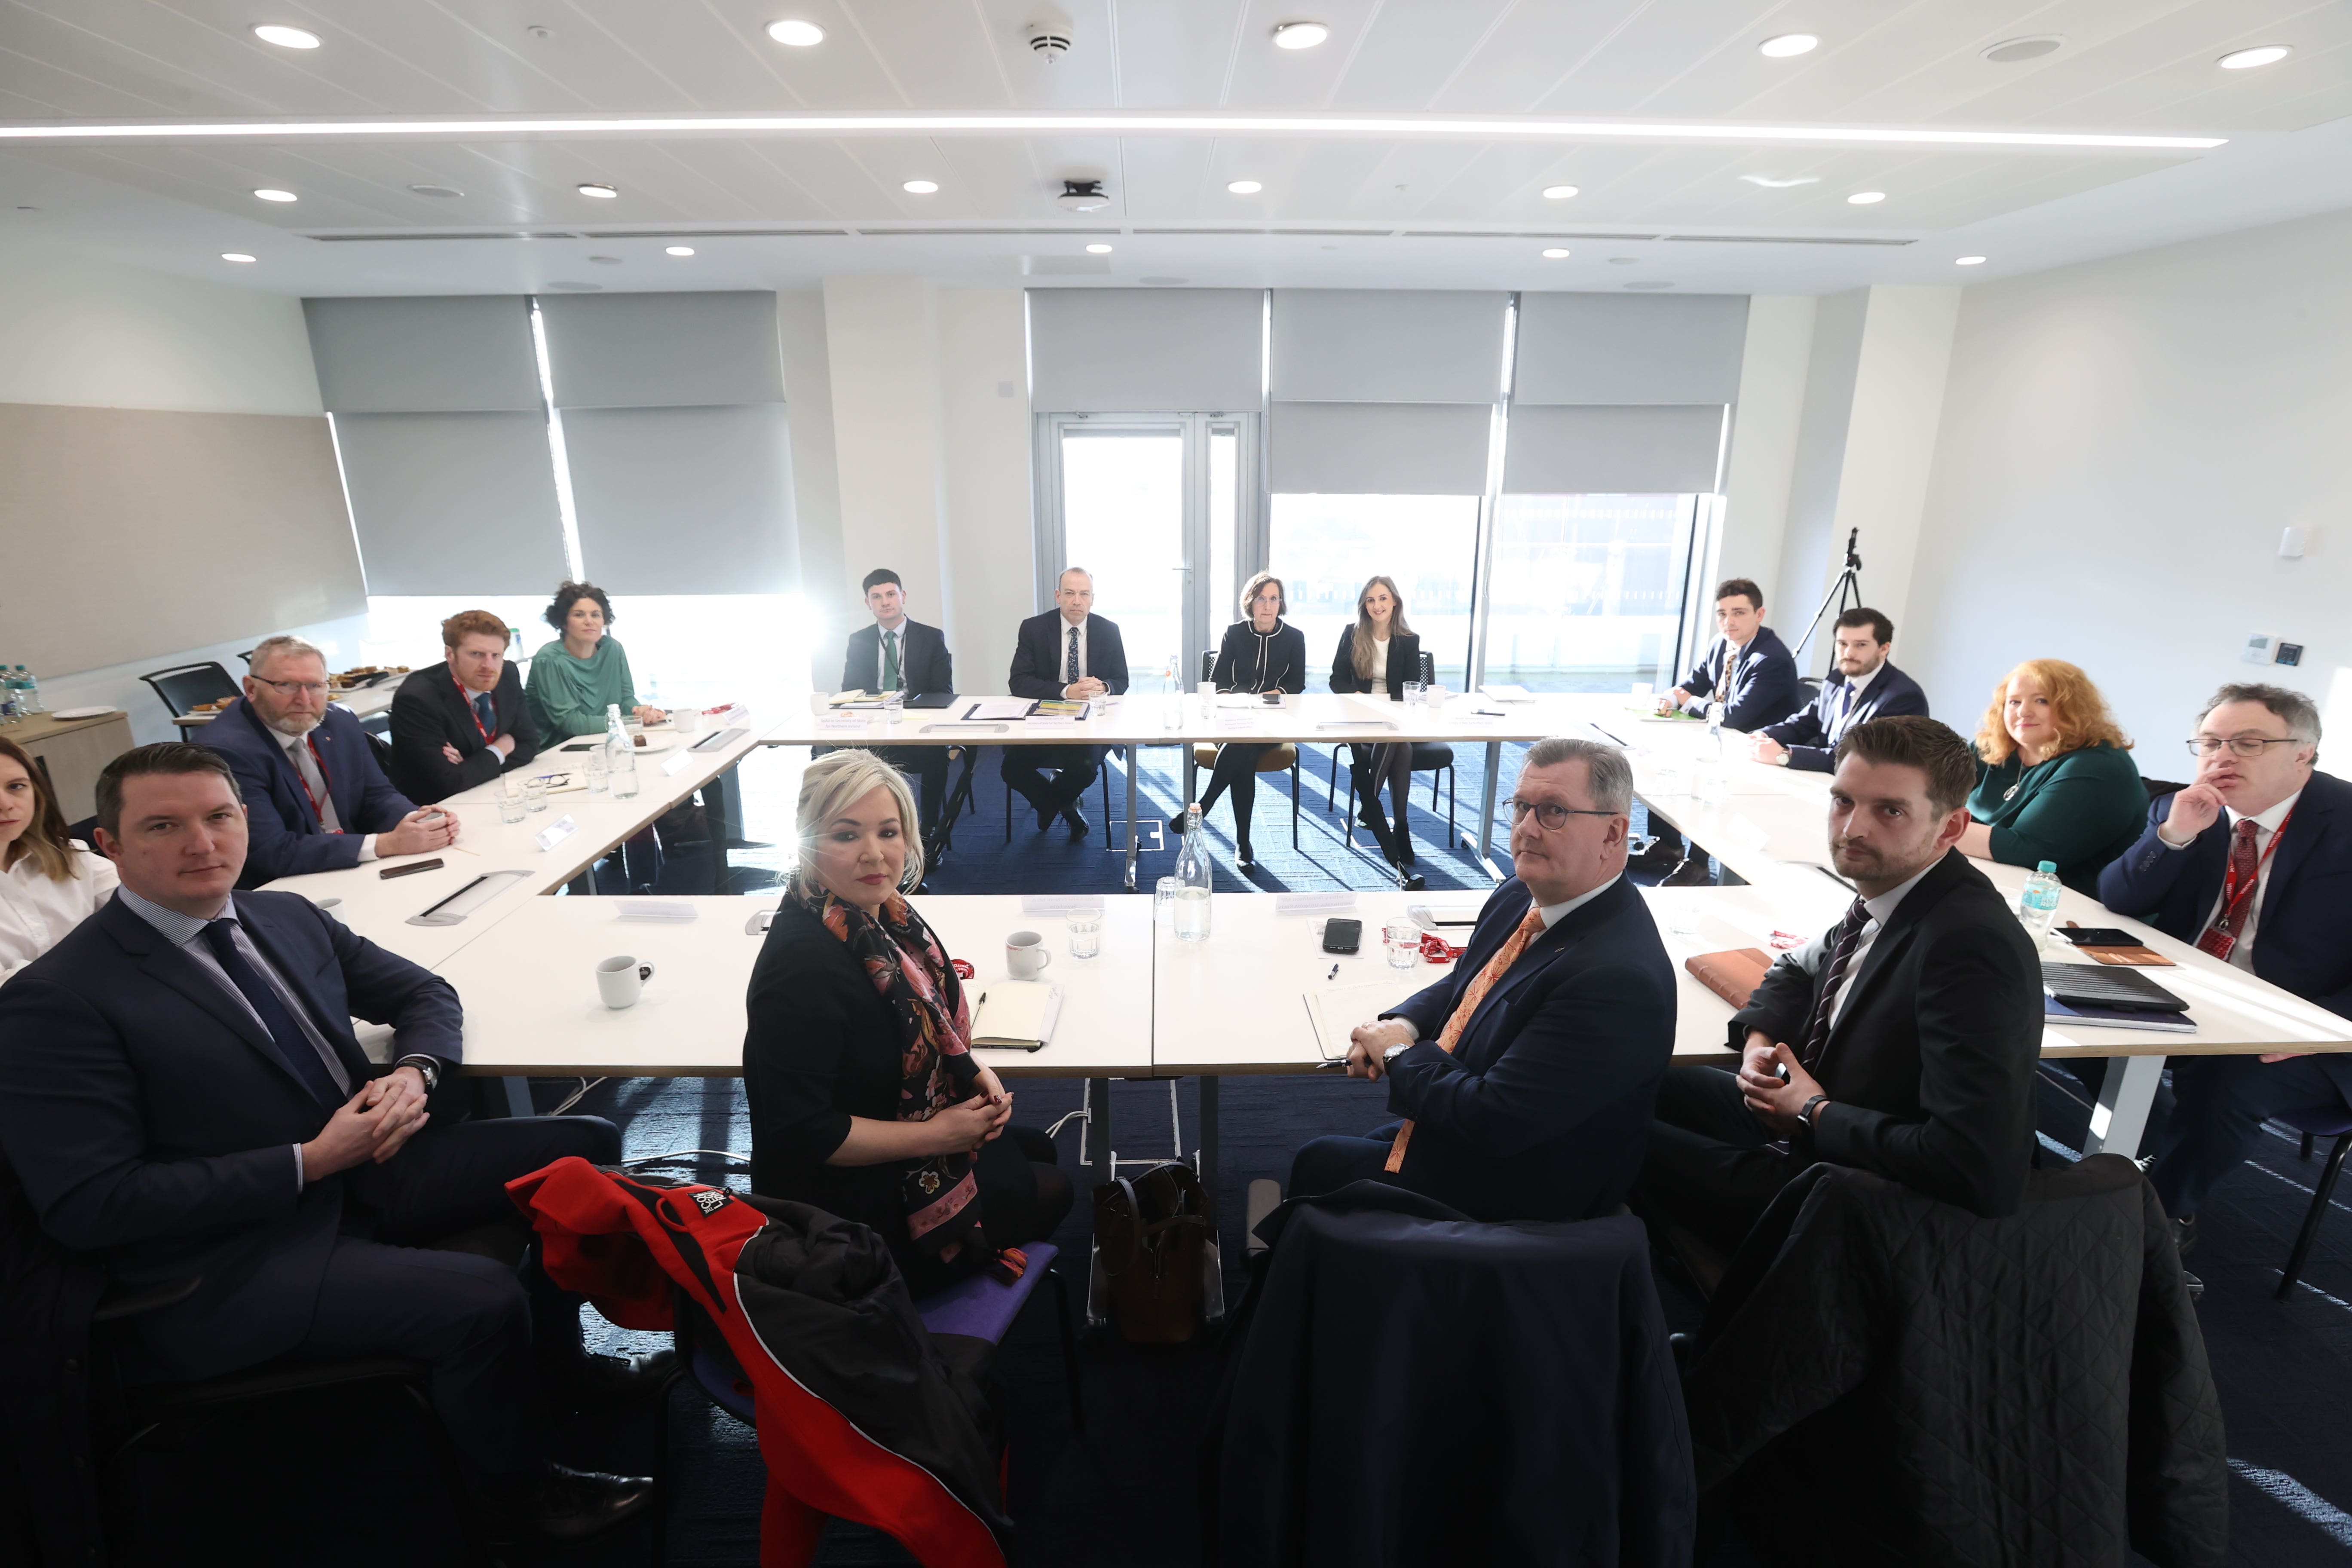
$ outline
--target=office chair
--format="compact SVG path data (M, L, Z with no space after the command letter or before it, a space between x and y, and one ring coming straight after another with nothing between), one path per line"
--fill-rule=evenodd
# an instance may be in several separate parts
M139 678L153 689L173 719L188 714L197 703L236 698L241 694L241 688L217 661L203 661L144 674Z

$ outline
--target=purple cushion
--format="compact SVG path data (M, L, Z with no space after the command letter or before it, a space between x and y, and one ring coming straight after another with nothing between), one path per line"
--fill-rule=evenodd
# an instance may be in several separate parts
M2352 1110L2339 1105L2326 1108L2303 1108L2279 1112L2275 1119L2299 1131L2320 1136L2329 1136L2352 1131Z
M1023 1247L1028 1268L1019 1279L1008 1284L983 1274L970 1277L915 1304L926 1325L934 1333L952 1333L1000 1342L1045 1271L1057 1257L1058 1248L1051 1243L1038 1242Z
M712 1401L746 1424L755 1424L754 1398L748 1388L739 1388L732 1372L707 1352L698 1349L692 1356L691 1372L696 1382Z

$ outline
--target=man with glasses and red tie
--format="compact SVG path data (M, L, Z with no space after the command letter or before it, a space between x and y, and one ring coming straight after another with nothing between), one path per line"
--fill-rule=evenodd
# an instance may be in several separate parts
M1514 876L1490 896L1465 952L1440 980L1352 1035L1348 1075L1388 1083L1388 1110L1401 1119L1363 1137L1321 1137L1304 1145L1294 1159L1288 1196L1316 1196L1364 1178L1387 1181L1438 1200L1481 1222L1573 1220L1609 1213L1622 1203L1640 1163L1653 1100L1672 1057L1675 1016L1675 976L1639 889L1624 877L1633 786L1631 768L1622 752L1593 742L1553 737L1531 746L1509 802Z
M488 611L468 609L443 622L446 661L442 669L420 668L404 680L389 710L393 740L392 783L412 800L433 804L532 763L540 739L519 674L507 661L508 630L502 619Z
M2194 783L2151 804L2143 837L2099 874L2098 891L2103 903L2334 1012L2352 1016L2352 784L2314 770L2322 729L2316 706L2305 695L2275 686L2233 683L2212 696L2188 746L2199 761ZM2324 1055L2181 1058L2173 1064L2172 1141L2149 1173L2184 1253L2196 1243L2196 1211L2207 1191L2242 1163L2264 1119L2295 1110L2344 1110L2352 1103L2352 1058Z
M1646 1216L1682 1224L1716 1247L1734 1249L1784 1184L1818 1160L1861 1168L1990 1218L2018 1209L2035 1149L2034 1079L2044 1015L2039 958L2004 897L1955 847L1970 820L1966 803L1978 773L1974 751L1949 728L1921 716L1878 719L1849 730L1837 748L1828 825L1832 861L1858 894L1843 920L1812 942L1779 959L1729 1024L1729 1044L1743 1054L1740 1068L1674 1068L1661 1088L1633 1203Z
M243 694L193 738L227 758L248 811L249 847L239 887L247 889L285 876L340 869L380 858L435 851L455 842L460 827L456 815L414 805L388 781L357 718L347 710L330 706L324 655L301 638L281 636L267 638L252 651Z

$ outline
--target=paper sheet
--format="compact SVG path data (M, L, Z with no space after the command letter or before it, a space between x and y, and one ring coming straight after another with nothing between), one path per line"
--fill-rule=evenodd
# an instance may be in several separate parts
M963 720L976 721L999 721L1026 719L1035 705L1032 700L1013 699L982 699L969 704L960 716Z
M1322 1056L1327 1060L1344 1059L1354 1028L1375 1020L1381 1012L1393 1008L1428 983L1417 969L1397 972L1396 978L1307 992L1302 995Z

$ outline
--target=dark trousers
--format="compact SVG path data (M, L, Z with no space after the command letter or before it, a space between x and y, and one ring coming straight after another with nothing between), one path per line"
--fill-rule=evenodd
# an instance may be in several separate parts
M2194 1215L2206 1194L2243 1162L2264 1120L2293 1110L2345 1110L2347 1098L2318 1056L2303 1056L2268 1065L2252 1057L2177 1058L2171 1067L2175 1107L2170 1122L2171 1142L2150 1171L2150 1180L2168 1216Z
M1385 1165L1402 1122L1391 1122L1361 1137L1337 1135L1311 1139L1297 1152L1284 1196L1290 1198L1324 1195L1360 1179L1384 1180L1402 1186L1402 1183L1386 1172Z
M474 1121L426 1128L388 1162L346 1172L344 1225L321 1284L310 1332L293 1353L305 1359L389 1354L428 1363L433 1404L469 1475L500 1477L533 1468L547 1457L545 1424L533 1377L534 1335L543 1354L578 1354L577 1299L554 1290L530 1264L535 1285L528 1293L515 1270L491 1258L431 1249L429 1244L459 1231L492 1223L521 1224L504 1184L570 1154L607 1165L621 1158L620 1131L604 1119L569 1116Z
M1349 764L1360 803L1360 817L1373 834L1383 853L1392 859L1400 853L1411 854L1407 816L1411 782L1411 743L1385 742L1372 745L1349 744ZM1388 784L1394 808L1393 822L1383 813L1379 801L1380 787Z
M1771 1144L1772 1135L1746 1106L1732 1071L1710 1067L1671 1067L1661 1082L1649 1140L1633 1195L1633 1205L1645 1215L1673 1220L1725 1249L1735 1249L1781 1188L1811 1162Z
M927 836L938 830L946 790L949 767L948 747L925 745L921 746L887 746L873 748L873 753L899 773L914 776L919 784L920 830Z
M995 1140L983 1144L973 1169L981 1197L983 1232L990 1245L1000 1251L1049 1238L1069 1214L1076 1195L1067 1176L1058 1168L1056 1146L1041 1129L1014 1125ZM901 1243L895 1249L910 1294L920 1297L940 1290L971 1271Z
M1231 791L1236 841L1245 843L1248 839L1255 801L1257 763L1266 746L1229 742L1219 748L1209 783L1200 800L1204 817L1223 792Z
M1089 746L1005 746L999 773L1007 787L1024 796L1036 812L1047 821L1077 803L1093 782L1099 769L1104 748ZM1048 769L1056 770L1056 776L1049 781L1044 773Z

